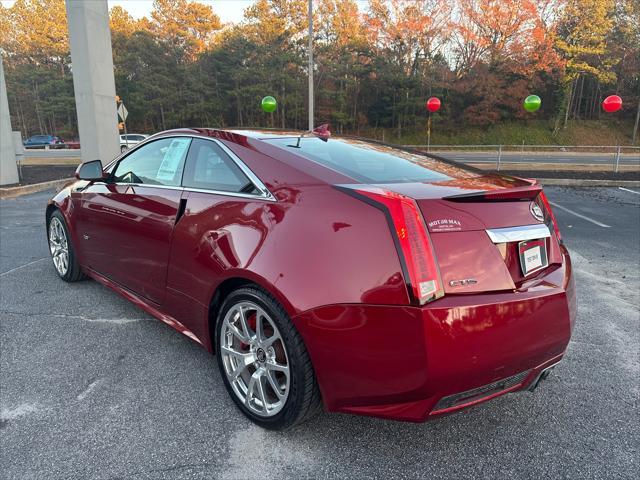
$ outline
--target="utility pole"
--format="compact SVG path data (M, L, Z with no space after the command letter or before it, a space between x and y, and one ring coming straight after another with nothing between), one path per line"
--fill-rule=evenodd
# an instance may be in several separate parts
M314 130L314 88L313 65L313 0L309 0L308 5L309 29L308 27L309 42L308 46L309 66L308 82L309 98L309 104L308 108L309 112L309 131Z

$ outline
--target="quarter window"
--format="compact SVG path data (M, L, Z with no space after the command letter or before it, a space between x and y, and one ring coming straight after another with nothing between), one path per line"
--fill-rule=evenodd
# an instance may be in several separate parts
M135 150L119 162L113 175L114 182L170 186L180 186L184 164L191 139L186 137L160 139Z
M238 166L216 142L194 138L189 152L183 180L183 186L187 187L219 191L234 192L255 193L256 188Z

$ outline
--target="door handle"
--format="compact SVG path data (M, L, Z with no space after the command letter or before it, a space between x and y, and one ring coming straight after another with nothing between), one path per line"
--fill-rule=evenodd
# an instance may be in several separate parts
M186 210L187 203L187 199L186 198L182 198L179 202L178 210L176 216L175 225L176 225L184 214Z

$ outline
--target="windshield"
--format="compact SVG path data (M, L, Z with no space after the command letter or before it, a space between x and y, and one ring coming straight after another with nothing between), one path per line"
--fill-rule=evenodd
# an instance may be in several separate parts
M469 171L457 166L442 162L426 156L383 145L352 139L332 139L326 142L314 137L300 139L299 148L297 146L298 138L288 138L271 138L266 141L328 167L363 183L397 183L420 182L440 182L462 177L473 177L477 176Z

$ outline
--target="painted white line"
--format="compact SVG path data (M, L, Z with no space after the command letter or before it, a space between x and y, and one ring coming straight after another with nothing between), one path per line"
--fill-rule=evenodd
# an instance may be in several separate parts
M639 192L629 189L622 187L617 187L621 190L636 194L639 194L640 196L640 192Z
M28 263L14 268L2 273L0 273L0 277L6 276L7 275L13 272L20 270L29 266L40 262L44 260L46 260L50 257L45 257Z
M586 216L569 209L554 202L548 202L555 207L565 211L573 215L583 219L596 225L605 228L610 228L610 226L590 218Z

